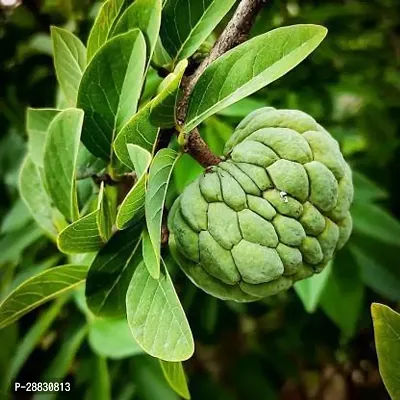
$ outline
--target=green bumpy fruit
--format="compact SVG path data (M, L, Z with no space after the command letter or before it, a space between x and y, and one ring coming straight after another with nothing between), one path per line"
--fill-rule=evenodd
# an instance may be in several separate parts
M353 187L351 171L340 151L337 141L310 116L300 111L263 108L248 115L238 126L226 145L224 153L227 158L217 166L209 168L198 179L188 186L174 204L169 215L170 249L175 259L191 280L204 291L219 298L240 301L253 301L286 290L299 280L307 278L323 270L336 251L345 245L352 231L352 221L349 210L353 197Z

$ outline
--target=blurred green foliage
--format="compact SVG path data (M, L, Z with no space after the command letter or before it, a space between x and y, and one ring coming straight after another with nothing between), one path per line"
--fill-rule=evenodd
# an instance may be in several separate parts
M310 114L335 136L354 170L355 198L353 209L354 232L348 245L338 256L324 279L317 277L295 290L249 305L218 301L198 290L176 270L175 282L196 339L196 355L185 366L193 399L306 399L310 398L361 399L388 399L378 373L369 304L378 301L398 308L400 297L400 117L400 8L397 0L332 0L321 2L309 0L270 0L254 25L252 35L261 34L275 27L299 23L314 23L326 26L330 33L317 51L297 68L265 89L210 118L199 129L212 149L219 154L235 125L252 110L268 105L280 108L297 108ZM99 4L90 0L31 0L13 9L0 9L0 250L0 299L21 282L39 272L67 261L34 223L18 194L18 171L26 148L25 111L27 106L40 107L52 106L57 97L49 29L54 24L70 29L85 40ZM79 293L75 296L43 307L0 332L0 374L3 390L14 380L38 381L47 377L66 377L75 384L69 398L102 399L172 399L177 397L169 388L156 361L145 355L136 355L137 348L107 348L107 341L121 340L99 323L95 324ZM178 193L203 170L187 155L179 160L174 176L174 189ZM156 74L148 82L147 89L155 88L159 81ZM91 328L87 337L86 321ZM74 260L85 264L89 260Z

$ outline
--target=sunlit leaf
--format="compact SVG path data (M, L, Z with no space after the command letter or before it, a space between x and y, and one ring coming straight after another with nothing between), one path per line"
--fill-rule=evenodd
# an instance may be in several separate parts
M82 141L88 149L93 154L106 160L110 160L112 143L116 135L130 118L135 114L137 107L143 83L142 77L144 72L146 57L146 46L144 38L141 32L136 29L113 38L106 43L98 52L85 70L79 90L77 103L79 108L84 109L85 117L82 135Z
M85 280L88 268L87 266L69 264L62 266L51 268L25 281L7 296L0 305L0 329L15 321L33 309L46 302L66 292L75 288Z
M203 73L194 88L189 103L185 127L185 131L189 132L205 119L211 115L246 97L279 78L292 69L308 56L320 43L327 33L326 28L316 25L293 25L295 26L282 27L256 37L226 53L211 64Z
M378 357L380 374L387 389L390 395L393 400L400 398L400 371L399 367L400 353L400 314L385 305L373 303L371 307L375 336L375 340Z
M186 317L165 266L162 269L158 280L152 279L144 263L140 263L133 276L126 295L127 318L132 334L136 341L148 354L166 361L183 361L191 357L194 351L194 344L192 334Z
M190 399L190 395L183 366L181 362L169 362L160 360L160 364L165 377L170 386L182 397L186 399Z

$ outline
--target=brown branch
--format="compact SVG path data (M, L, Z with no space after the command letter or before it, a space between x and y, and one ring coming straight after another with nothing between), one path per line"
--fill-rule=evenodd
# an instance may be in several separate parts
M215 60L231 49L244 42L247 38L249 32L259 11L261 10L262 6L267 0L241 0L232 18L214 45L209 54L191 76L186 79L183 88L183 95L177 111L178 121L183 126L186 115L190 95L195 85L206 68Z

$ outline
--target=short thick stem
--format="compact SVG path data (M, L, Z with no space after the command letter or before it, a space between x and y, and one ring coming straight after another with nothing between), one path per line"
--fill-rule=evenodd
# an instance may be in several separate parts
M187 137L184 150L188 153L205 168L210 166L219 164L221 162L221 158L214 154L202 138L199 133L198 129L194 129Z

